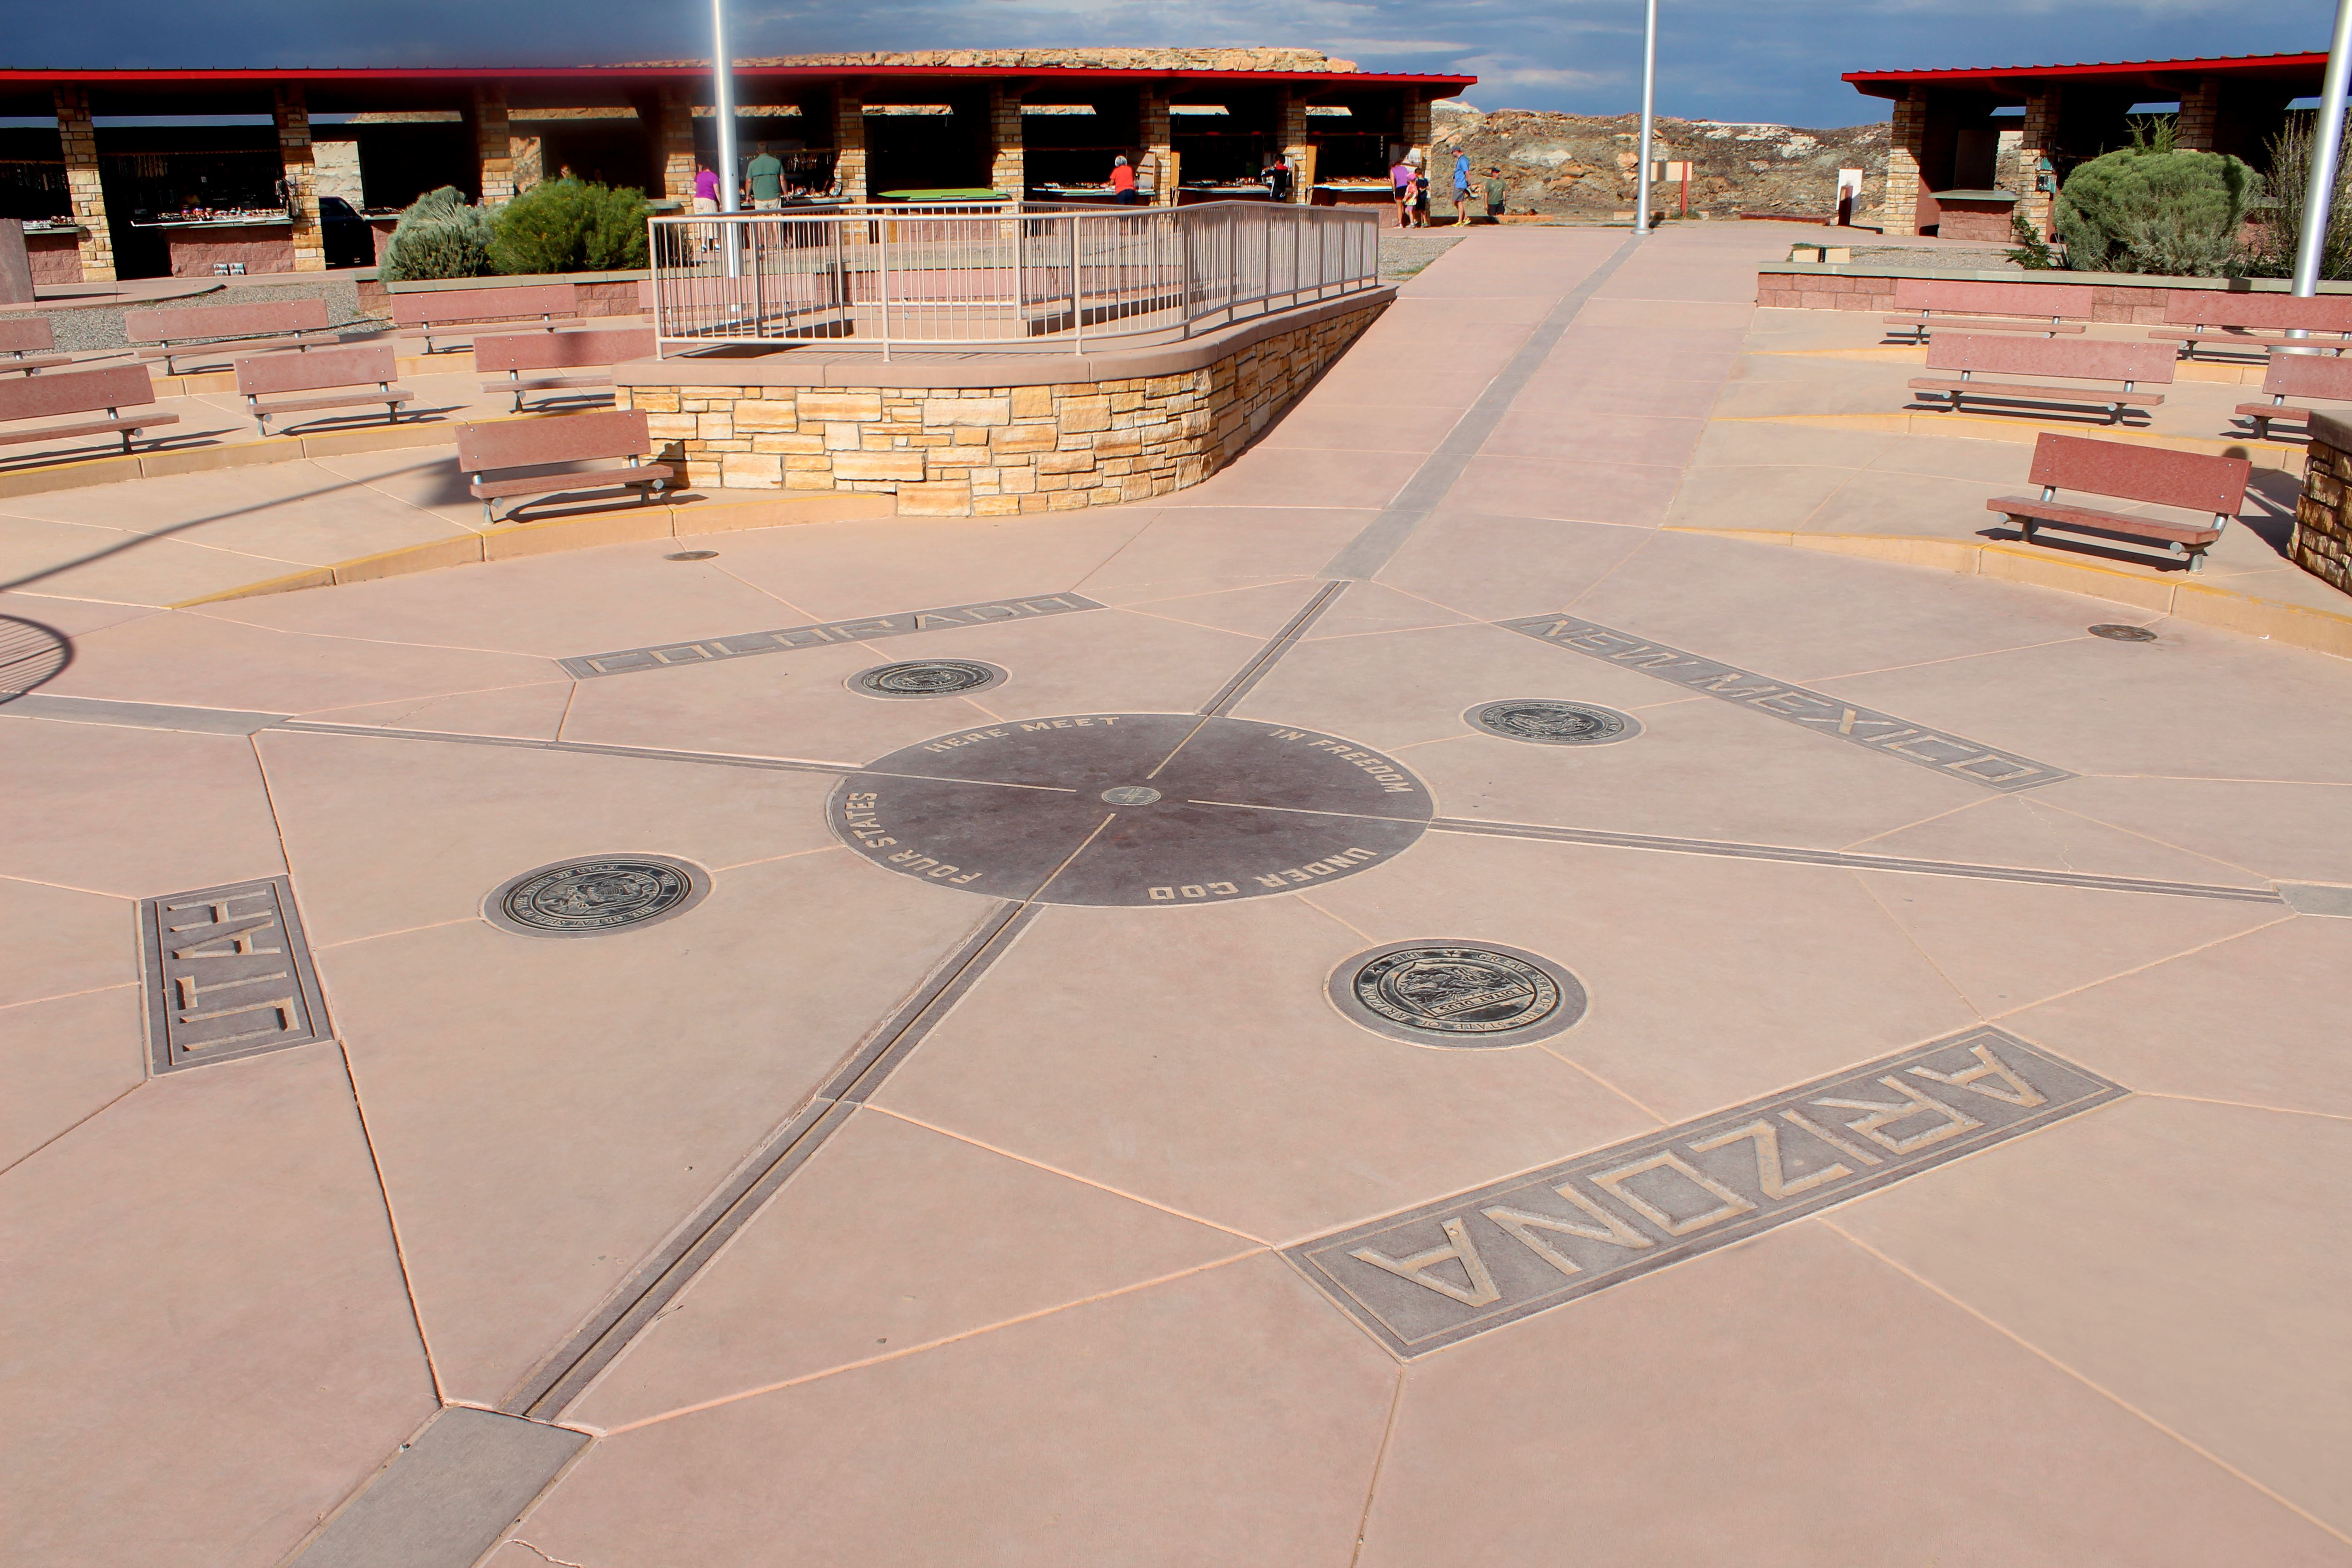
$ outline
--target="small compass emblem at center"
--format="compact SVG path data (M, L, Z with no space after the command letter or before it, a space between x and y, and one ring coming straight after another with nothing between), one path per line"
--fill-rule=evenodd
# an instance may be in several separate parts
M1100 798L1107 803L1117 805L1137 806L1153 804L1162 799L1161 792L1146 786L1119 786L1102 792Z

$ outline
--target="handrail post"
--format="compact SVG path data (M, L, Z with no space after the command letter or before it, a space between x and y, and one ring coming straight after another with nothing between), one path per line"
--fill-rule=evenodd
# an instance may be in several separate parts
M1079 219L1075 214L1067 219L1069 233L1070 294L1073 309L1074 353L1083 351L1084 308L1080 269Z
M890 360L890 291L889 285L888 220L876 224L874 230L877 250L877 274L879 311L879 328L882 359L887 364Z

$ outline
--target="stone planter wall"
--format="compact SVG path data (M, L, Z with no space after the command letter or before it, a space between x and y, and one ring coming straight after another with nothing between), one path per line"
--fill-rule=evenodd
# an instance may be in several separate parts
M2324 414L2314 414L2305 475L2289 551L2294 563L2339 590L2352 594L2352 517L2347 491L2352 489L2352 422Z
M709 361L636 362L619 377L619 405L645 410L665 461L684 464L689 486L749 489L880 491L895 494L900 514L997 516L1137 501L1196 484L1227 462L1378 317L1391 296L1387 291L1352 308L1309 310L1298 326L1258 335L1204 363L1156 374L1118 374L1122 359L1145 372L1181 354L1167 347L1092 357L1094 379L1044 384L940 387L656 384L662 366L696 366L699 374L724 374ZM825 368L838 378L860 374L836 359ZM1005 356L1007 381L1015 380L1021 356Z
M578 274L499 275L454 279L440 279L387 284L365 273L355 279L360 312L369 315L389 315L391 294L447 289L478 289L562 283L573 285L580 318L625 317L644 315L647 308L641 294L641 283L651 275L645 272L605 272ZM379 260L391 231L386 227L376 232Z

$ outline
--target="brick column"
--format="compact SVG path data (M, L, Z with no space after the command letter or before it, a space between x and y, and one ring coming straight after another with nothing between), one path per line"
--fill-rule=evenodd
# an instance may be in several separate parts
M54 101L73 218L84 229L79 240L81 279L85 281L112 281L116 276L110 232L100 178L96 142L85 90L77 86L59 86L54 89Z
M2044 240L2053 236L2055 193L2034 188L2040 175L2036 165L2042 158L2051 155L2059 140L2059 124L2062 109L2062 89L2054 84L2028 97L2018 153L2021 190L2016 214L2025 218Z
M992 188L1016 202L1026 198L1024 130L1020 90L999 85L990 89L991 162L988 181Z
M1885 234L1889 237L1916 236L1918 197L1924 188L1920 173L1927 107L1924 96L1914 90L1894 103L1884 216Z
M478 169L479 204L485 205L503 205L516 194L513 153L507 102L502 86L478 87L474 89L471 117L475 132Z
M1168 94L1162 86L1139 89L1139 132L1142 155L1154 178L1153 205L1170 206L1180 205L1181 161L1172 145Z
M691 100L685 88L662 88L654 109L654 146L661 174L662 195L689 204L695 193L696 155Z
M1283 89L1277 100L1278 132L1282 153L1293 174L1293 205L1312 205L1316 151L1308 137L1309 124L1304 95L1291 89Z
M2218 78L2207 77L2195 79L2182 89L2176 126L2176 148L2185 151L2215 151L2221 85Z
M1425 174L1432 131L1432 110L1429 102L1417 97L1404 107L1403 136L1410 148L1421 153Z
M297 271L323 271L326 268L313 151L304 89L299 85L284 85L273 89L273 114L289 214L293 269Z
M869 200L867 186L866 148L862 88L854 83L836 89L835 100L835 177L843 198L856 205Z

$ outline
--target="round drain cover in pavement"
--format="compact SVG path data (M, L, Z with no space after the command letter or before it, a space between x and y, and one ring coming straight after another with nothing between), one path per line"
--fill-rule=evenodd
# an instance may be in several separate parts
M711 550L690 550L665 555L664 559L675 562L688 562L699 561L716 558L719 552Z
M2157 640L2158 634L2147 627L2126 624L2102 624L2091 626L2087 629L2092 636L2112 640L2129 642L2145 642Z
M887 698L926 698L959 695L995 686L1007 679L1007 672L995 665L968 660L926 660L892 663L869 668L849 678L850 688L864 694Z
M484 914L494 924L525 934L546 936L591 936L656 922L681 914L700 901L709 889L708 874L691 863L664 856L634 853L574 860L540 868L502 883L486 900Z
M1555 1035L1579 1022L1587 1007L1587 994L1572 974L1533 953L1487 942L1418 941L1391 945L1351 958L1336 970L1328 984L1331 999L1350 1020L1385 1037L1415 1044L1459 1048L1517 1046Z
M1434 810L1426 785L1389 757L1333 735L1260 721L1186 714L1092 714L1013 721L938 737L882 757L836 788L829 807L834 833L883 869L992 898L1097 906L1193 906L1290 891L1384 864L1420 837Z
M1550 745L1593 745L1630 739L1642 732L1642 725L1629 715L1591 704L1551 700L1528 699L1489 702L1466 711L1465 721L1506 739Z

